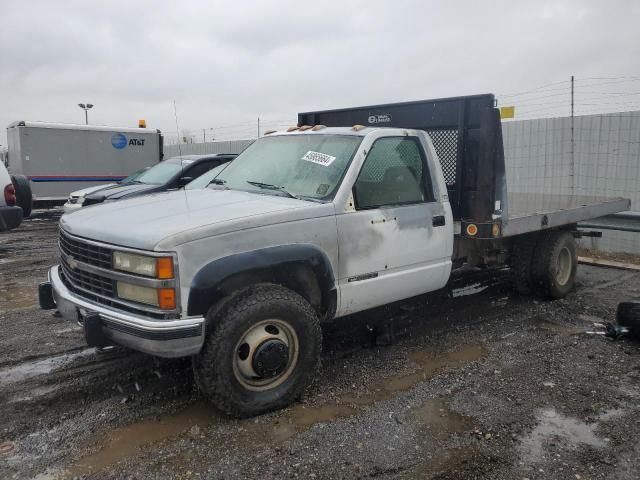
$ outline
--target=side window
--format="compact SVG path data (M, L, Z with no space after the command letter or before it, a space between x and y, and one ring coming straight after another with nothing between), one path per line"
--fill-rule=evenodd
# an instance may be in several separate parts
M208 171L217 164L213 161L205 161L197 164L189 169L184 175L194 179L200 176Z
M413 137L390 137L379 139L372 145L355 184L355 197L357 209L366 209L389 205L397 205L417 203L434 200L430 178L422 150L417 139Z

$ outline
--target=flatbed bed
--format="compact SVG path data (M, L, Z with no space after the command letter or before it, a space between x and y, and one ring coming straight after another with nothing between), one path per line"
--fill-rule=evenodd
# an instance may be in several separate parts
M502 236L513 236L549 228L558 227L627 210L631 204L629 199L617 197L613 198L577 195L540 194L508 192L508 205L507 220L503 219Z

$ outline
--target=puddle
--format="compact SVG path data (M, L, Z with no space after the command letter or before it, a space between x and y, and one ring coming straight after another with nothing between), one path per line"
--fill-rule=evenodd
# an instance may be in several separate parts
M565 325L554 323L546 320L542 320L535 323L536 327L555 333L565 336L571 336L580 334L585 332L585 328L573 325Z
M19 403L24 402L31 401L35 398L41 397L55 392L59 389L59 385L51 385L47 386L39 386L32 389L27 392L20 395L15 396L8 398L8 403Z
M606 421L614 419L623 416L625 412L625 410L620 408L611 408L598 416L599 421Z
M484 285L480 283L475 283L477 284L470 285L460 288L452 289L451 294L453 298L456 298L465 296L474 295L482 292L488 289L489 287L488 285Z
M597 427L597 424L588 424L573 418L563 416L551 408L543 410L538 417L538 425L534 428L532 432L523 439L520 446L520 453L523 460L529 463L536 463L542 461L545 448L545 443L553 438L559 438L568 444L576 446L581 445L585 445L600 448L606 445L604 441L597 437L594 431Z
M279 424L248 424L245 428L245 435L255 443L258 438L261 442L281 443L312 426L319 423L325 423L355 415L364 407L382 401L391 399L395 394L409 390L420 382L426 381L447 368L460 368L467 364L484 356L486 352L483 347L476 345L470 345L455 351L436 354L429 352L414 352L409 356L419 367L415 373L396 376L385 379L373 385L361 396L343 395L334 402L318 406L312 406L296 405L288 410L284 419L279 419ZM452 424L463 421L452 414L450 420ZM428 414L427 410L436 406L425 404L424 419Z
M100 432L95 438L104 443L100 450L93 454L84 457L67 469L66 474L71 477L90 475L133 455L147 444L174 437L196 426L201 427L207 426L215 419L219 419L220 415L211 407L203 402L199 402L180 412L173 415L164 417L159 420L147 420L112 430L105 434Z
M38 306L37 293L34 293L33 287L25 287L14 282L4 283L0 287L0 305L2 309L0 311L13 309L17 309Z
M96 352L94 348L89 348L72 353L65 354L34 361L22 363L2 370L0 370L0 386L4 386L18 382L40 375L47 374L68 364L78 358L92 355Z
M462 415L449 409L446 399L442 398L432 398L423 403L420 407L413 409L408 413L407 417L422 426L431 433L437 434L440 433L457 433L467 431L473 429L473 422L472 418Z
M415 373L388 378L372 385L364 395L358 397L344 396L331 403L319 406L296 405L284 411L282 415L270 421L261 422L260 418L241 421L232 439L248 447L281 444L314 425L352 416L358 413L362 407L391 398L398 392L406 391L420 382L427 380L446 368L459 368L485 355L485 351L480 345L470 345L455 351L438 354L423 352L415 352L409 356L419 367ZM156 420L144 421L96 435L97 441L107 437L99 451L83 458L67 470L71 477L94 473L133 455L146 445L177 436L196 425L203 427L222 417L212 408L203 403L199 403L179 413ZM468 419L447 410L442 413L443 401L436 400L433 404L428 402L415 412L416 420L439 431L454 431L458 428L467 428Z

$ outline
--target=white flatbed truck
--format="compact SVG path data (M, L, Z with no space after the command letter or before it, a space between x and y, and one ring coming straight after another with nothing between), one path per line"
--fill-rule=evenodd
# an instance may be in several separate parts
M194 375L203 393L222 410L234 416L249 416L285 406L301 394L313 376L322 346L320 322L444 288L453 268L510 266L517 291L554 299L567 295L573 286L577 265L576 244L577 222L629 209L628 199L507 193L500 117L492 94L299 114L298 127L264 136L248 148L204 189L161 194L93 207L62 218L60 225L60 265L53 267L39 291L41 308L57 308L66 319L82 324L89 345L119 344L154 355L169 357L193 356Z

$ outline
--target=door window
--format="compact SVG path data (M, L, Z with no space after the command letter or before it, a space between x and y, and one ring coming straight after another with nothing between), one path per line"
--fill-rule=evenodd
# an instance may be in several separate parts
M390 205L397 205L417 203L434 200L431 183L423 153L417 138L413 137L386 137L375 141L365 161L355 185L355 197L357 209L367 209Z
M188 177L195 179L199 177L210 170L218 163L213 161L209 160L207 161L200 162L190 168L185 172L183 176Z

